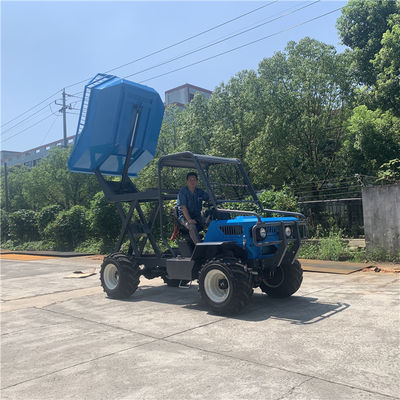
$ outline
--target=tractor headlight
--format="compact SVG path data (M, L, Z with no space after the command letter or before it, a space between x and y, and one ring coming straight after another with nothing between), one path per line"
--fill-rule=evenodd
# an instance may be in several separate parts
M287 238L290 238L292 235L292 228L290 226L286 226L285 229L285 234Z
M259 230L259 234L260 238L264 240L266 238L267 234L267 232L265 228L263 227L262 226Z

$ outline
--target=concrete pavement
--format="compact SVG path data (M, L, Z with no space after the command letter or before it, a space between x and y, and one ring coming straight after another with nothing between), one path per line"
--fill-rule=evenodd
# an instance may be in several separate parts
M55 258L37 261L2 261L1 326L1 399L281 399L397 399L400 392L399 331L400 325L399 274L379 274L359 272L348 275L321 274L305 272L302 288L292 297L284 300L272 299L256 290L250 306L233 319L210 314L201 301L195 284L189 289L169 288L159 278L149 281L143 278L137 292L126 302L106 298L99 285L99 274L83 279L65 279L74 269L87 270L102 263L89 257L68 259Z

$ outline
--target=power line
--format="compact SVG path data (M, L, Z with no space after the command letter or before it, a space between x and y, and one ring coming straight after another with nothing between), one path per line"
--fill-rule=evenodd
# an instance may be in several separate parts
M34 124L13 135L3 140L3 142L5 142L18 135L35 126L54 115L52 112L51 114L44 118L40 120Z
M56 115L54 119L46 133L42 141L42 145L43 145L49 133L52 129L54 125L57 120L57 117L60 115Z
M30 111L34 109L48 100L56 96L60 91L59 89L57 92L56 92L52 95L48 97L34 106L30 108L16 117L10 120L2 125L0 126L2 127L7 125L13 121L20 118L20 117L24 115Z
M217 54L184 66L146 79L139 82L142 83L173 73L184 69L210 60L229 53L248 46L269 38L296 28L333 13L339 11L342 7L338 8L313 18L274 33L255 40L244 44L223 52Z
M50 106L52 102L47 104L45 106L29 116L25 118L19 122L3 131L2 134L4 134L11 130L17 126L18 126L24 122L31 118L40 112L45 109L49 106Z
M127 66L143 60L152 56L160 53L166 50L170 49L195 38L203 35L246 16L258 11L273 4L279 0L275 0L263 5L222 23L207 29L206 30L186 38L182 40L157 50L138 58L131 61L108 70L103 73L109 73L116 70ZM86 79L70 85L69 85L64 88L69 88L88 81L91 77ZM82 92L78 92L77 94Z
M207 29L206 30L186 38L180 41L167 46L124 64L106 71L105 74L113 71L124 67L145 59L159 53L177 46L221 27L237 20L260 10L273 4L279 0L274 0L267 4L263 4L263 5L217 25ZM5 126L29 112L53 97L61 91L59 89L57 92L45 99L35 105L2 125L1 126ZM91 77L88 78L64 87L69 88L88 81ZM80 92L69 96L74 96L82 92Z
M144 56L122 65L109 70L104 73L108 73L132 64L159 53L174 47L200 36L219 28L230 23L250 14L260 10L277 2L279 0L274 0L267 4L263 5L248 12L240 15L234 18L217 25L199 33L184 39L174 44L165 47L161 49L148 54Z
M315 2L309 3L304 6L298 8L287 13L271 19L250 28L244 30L238 33L236 33L227 37L201 47L166 61L131 74L123 77L128 78L167 64L193 54L211 47L231 39L249 32L260 27L275 21L292 14L296 12L311 6L321 1L317 0Z

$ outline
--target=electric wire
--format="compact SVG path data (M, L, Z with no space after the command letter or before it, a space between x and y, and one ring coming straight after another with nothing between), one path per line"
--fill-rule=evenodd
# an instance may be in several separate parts
M322 0L318 0L307 4L303 6L274 18L268 20L264 22L234 34L206 45L191 51L179 56L177 56L166 61L149 67L131 74L124 76L124 78L128 78L142 73L150 70L170 63L211 47L224 42L231 39L244 34L268 24L285 17L294 13L301 10L311 6L321 1Z
M138 83L142 83L170 74L210 60L232 52L248 46L267 39L280 34L291 30L333 13L339 11L342 7L338 8L330 11L308 20L302 22L287 28L281 30L263 37L244 44L228 50L209 57L203 59L186 65L164 73L148 78L141 81ZM123 78L129 77L129 75L125 77Z
M27 117L22 120L14 125L2 131L2 133L3 135L21 124L39 113L40 112L48 107L53 102L46 104L44 107L38 110L34 113Z
M45 142L45 139L46 141L48 135L52 129L55 123L60 115L56 115L54 119L49 128L44 136L44 137L42 141L42 146Z
M54 115L52 112L51 114L35 123L36 124L30 125L30 126L7 138L2 141L5 142L24 132L29 129L37 125L43 121L49 118Z
M131 61L108 70L103 73L107 73L106 74L135 63L165 51L203 35L221 27L237 20L253 13L271 5L277 2L279 0L275 0L271 2L263 5L231 19L212 27L205 30L182 40L162 48L140 57ZM92 77L85 79L76 83L66 86L65 88L69 88L88 81Z
M30 108L16 117L1 125L1 127L8 125L8 124L24 115L30 111L34 109L48 100L56 96L60 91L59 89L57 92L38 103L34 106Z
M146 82L181 70L210 60L251 45L296 28L338 11L343 7L339 7L326 13L294 25L263 37L225 51L217 54L172 70L143 80L140 83ZM216 28L226 24L241 17L241 15L232 20L227 21L224 23L195 35L168 47L159 50L141 58L140 59L146 58L152 55L182 43ZM59 93L58 91L47 98L13 119L2 125L4 126L42 104ZM53 115L53 113L32 125L13 135L3 140L4 142L22 133ZM107 71L105 72L110 72L116 69L133 63L140 60L138 59L131 62ZM256 11L267 6L265 5L242 15L243 16ZM66 86L66 88L74 86L80 83L86 82L88 80L84 80L72 85ZM300 9L315 4L321 0L316 1L300 8ZM78 97L77 93L70 96ZM125 78L134 75L132 74L125 77ZM271 2L267 5L273 4ZM284 15L279 18L282 18Z
M237 20L260 10L273 4L279 0L275 0L263 5L217 25L177 42L138 58L122 65L112 68L104 73L109 73L116 70L132 64L167 50L189 41L195 38L205 34L221 27ZM1 127L5 126L14 121L18 119L24 115L58 94L61 91L59 90L53 94L12 119L1 125ZM64 87L64 89L69 88L88 81L91 77ZM76 97L76 95L82 92L77 92L79 93L68 95Z

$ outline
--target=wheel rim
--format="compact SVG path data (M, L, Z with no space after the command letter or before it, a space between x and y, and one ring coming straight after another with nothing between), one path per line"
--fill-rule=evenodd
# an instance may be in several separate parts
M113 264L109 264L105 267L103 275L104 281L104 282L108 289L112 290L116 288L119 282L119 276L117 267Z
M216 303L220 303L224 302L227 298L229 294L230 288L229 281L226 275L221 271L217 269L212 269L214 270L209 271L205 277L204 282L204 288L206 293L210 300Z

